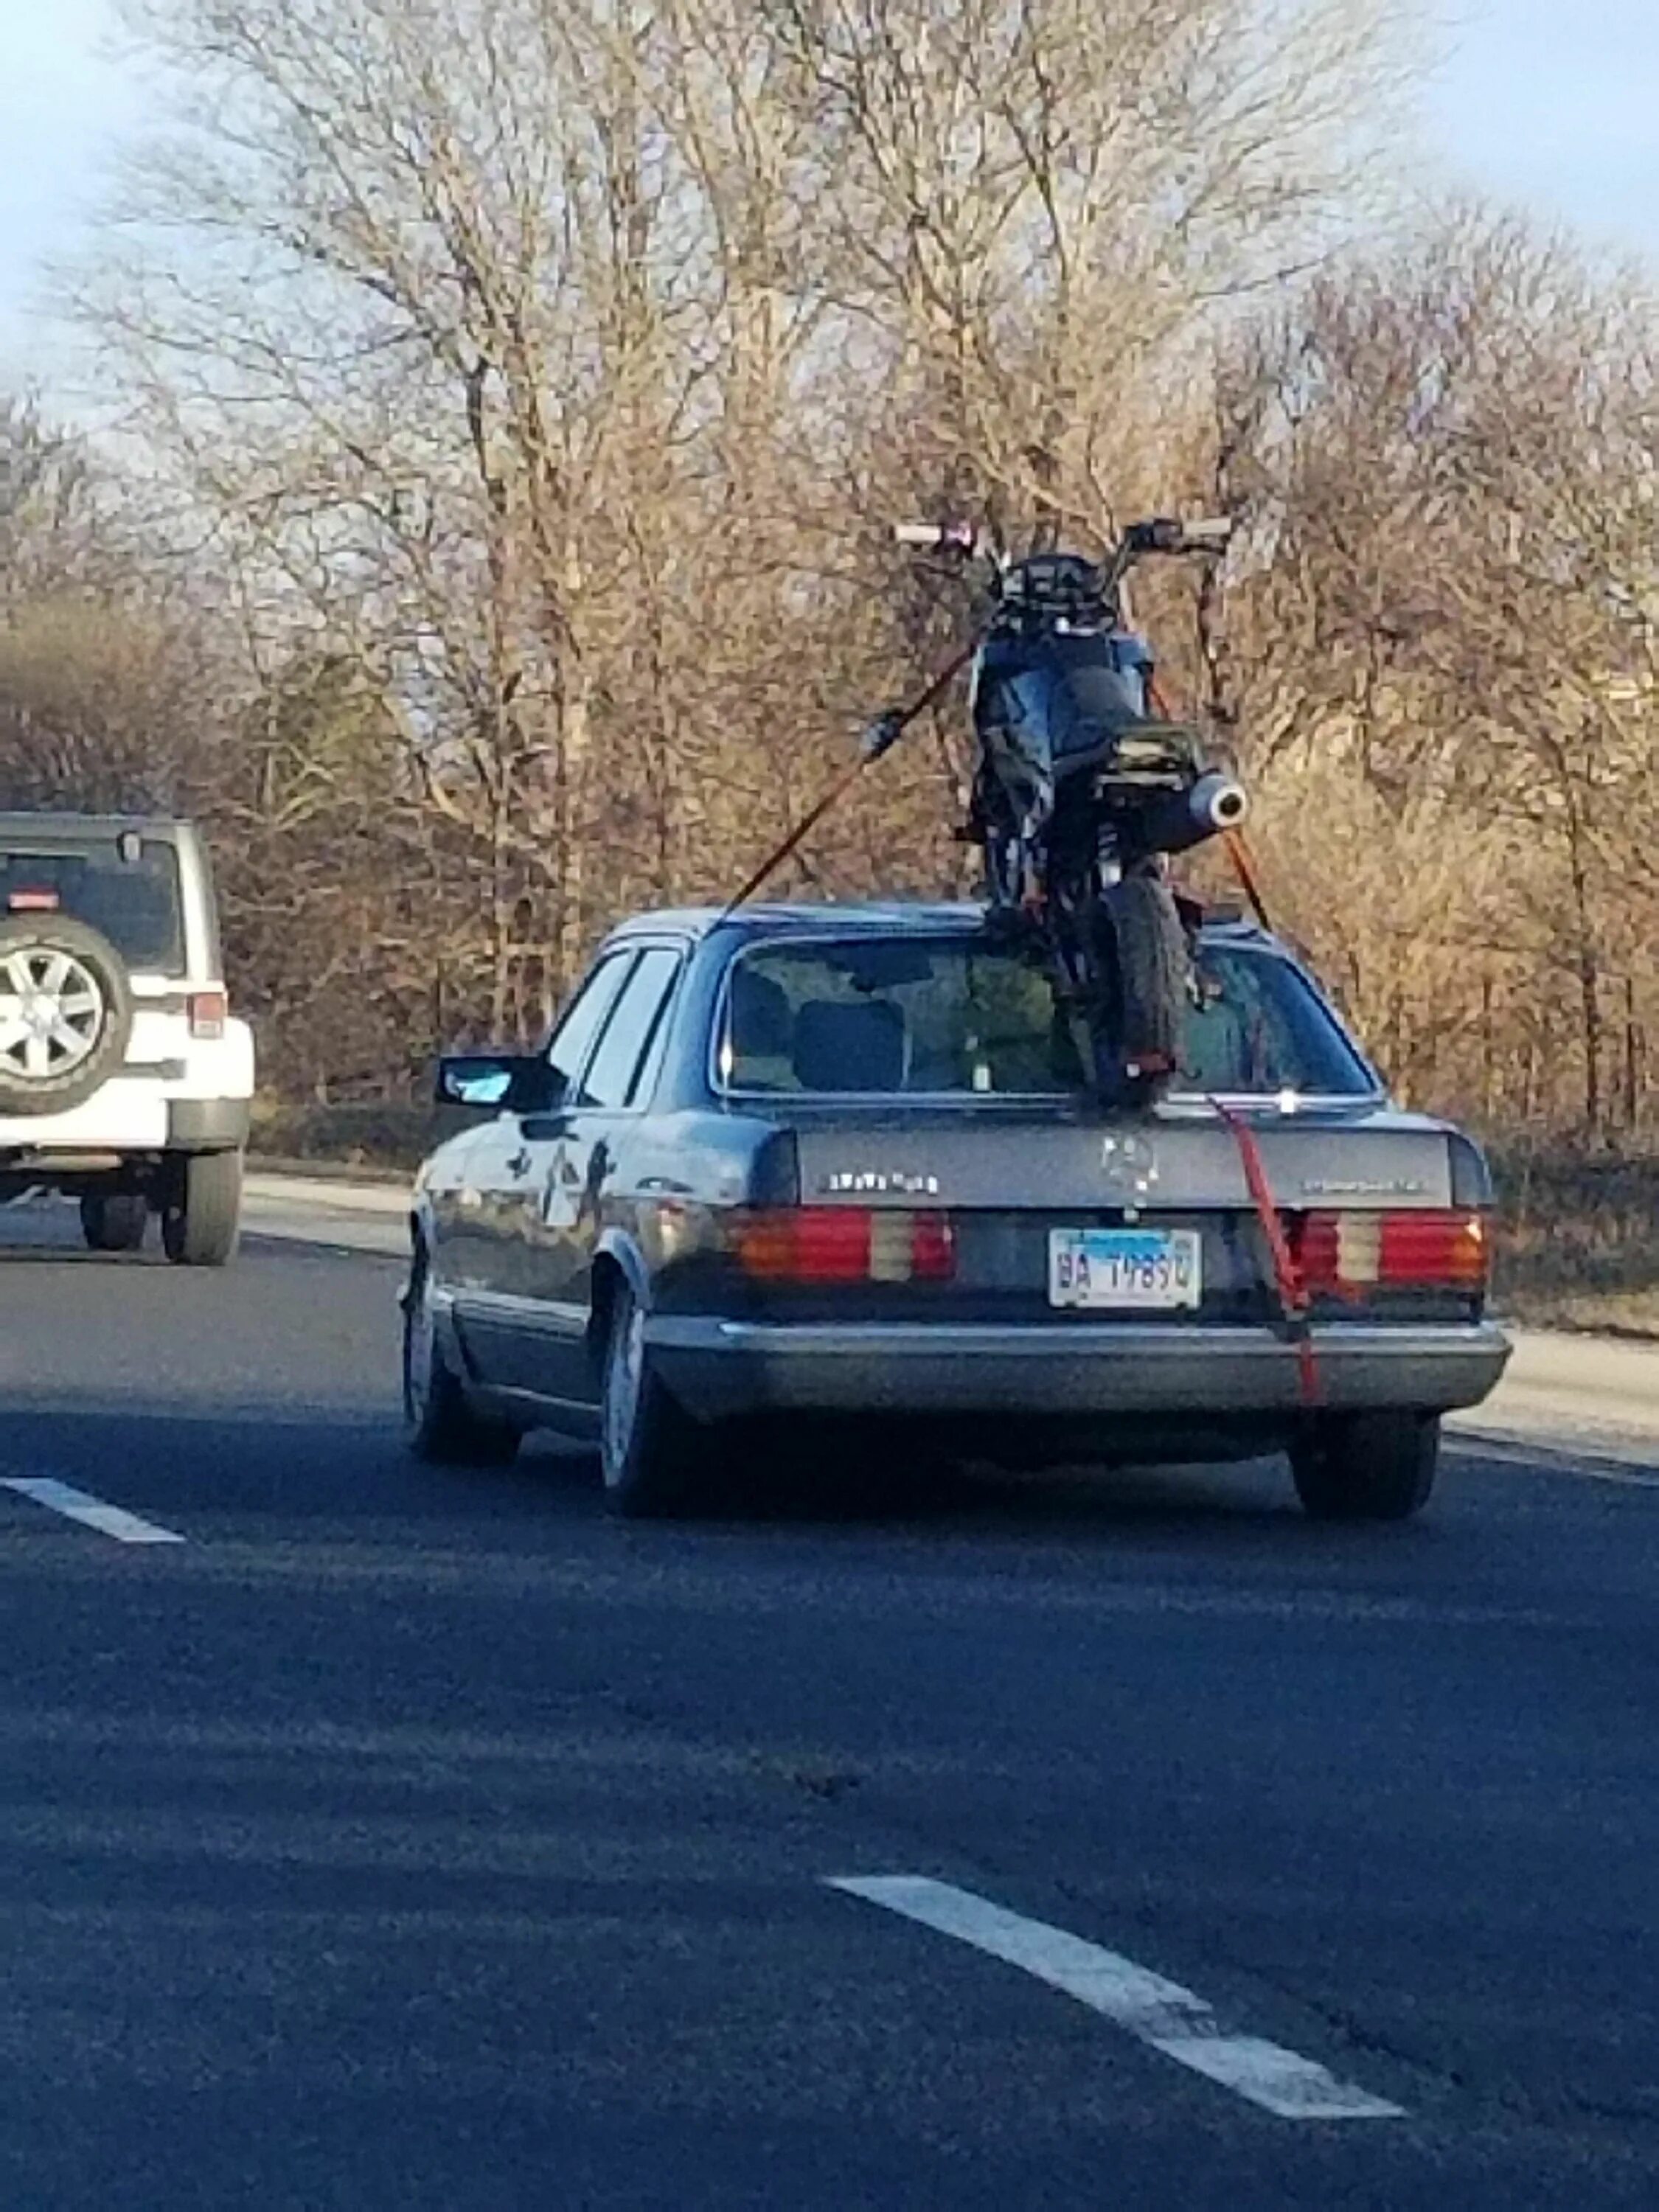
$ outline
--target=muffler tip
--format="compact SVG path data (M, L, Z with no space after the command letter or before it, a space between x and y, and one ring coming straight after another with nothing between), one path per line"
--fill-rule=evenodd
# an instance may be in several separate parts
M1234 777L1213 771L1201 779L1192 793L1195 813L1206 830L1214 832L1237 828L1242 824L1249 814L1249 801L1246 789Z

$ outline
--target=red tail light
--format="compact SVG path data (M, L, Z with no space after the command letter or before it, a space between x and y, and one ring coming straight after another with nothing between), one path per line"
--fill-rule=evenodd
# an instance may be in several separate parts
M810 1206L749 1211L738 1217L731 1232L731 1248L743 1271L757 1279L800 1284L949 1280L955 1272L954 1241L949 1218L939 1212Z
M194 1037L207 1040L223 1038L228 1018L228 999L222 991L198 993L190 995L187 1003L190 1033Z
M1491 1267L1486 1223L1481 1212L1466 1210L1416 1209L1412 1211L1312 1212L1304 1217L1297 1255L1309 1288L1355 1297L1378 1285L1482 1291Z

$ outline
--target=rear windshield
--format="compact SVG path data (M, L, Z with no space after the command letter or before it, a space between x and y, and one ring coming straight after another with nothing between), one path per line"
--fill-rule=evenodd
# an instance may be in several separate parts
M90 925L110 940L131 970L174 976L185 972L185 958L177 854L172 843L146 839L125 859L113 836L64 851L42 852L11 848L0 850L0 915L55 911Z
M727 1089L806 1095L830 1093L1052 1095L1076 1091L1083 1074L1069 1024L1058 1018L1052 988L1042 970L1012 953L957 939L821 941L760 945L742 955L733 968L718 1066ZM1297 969L1274 953L1207 945L1200 953L1178 1091L1370 1096L1375 1081Z

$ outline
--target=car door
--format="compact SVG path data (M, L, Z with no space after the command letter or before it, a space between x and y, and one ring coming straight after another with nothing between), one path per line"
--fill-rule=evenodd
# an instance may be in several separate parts
M535 1213L526 1228L528 1277L524 1288L534 1308L534 1371L524 1376L522 1386L568 1406L592 1405L597 1394L587 1339L594 1250L613 1191L626 1186L629 1133L639 1119L641 1081L658 1038L682 965L681 950L670 943L644 943L584 1067L574 1080L562 1107L546 1116L529 1116L524 1127L538 1154L532 1178Z
M531 1198L545 1153L526 1133L526 1121L548 1119L510 1106L482 1132L465 1156L464 1190L458 1194L455 1208L465 1225L454 1242L457 1319L469 1356L480 1379L500 1387L522 1387L526 1334L532 1325L526 1313L526 1235L533 1212ZM546 1048L544 1095L554 1110L569 1094L638 956L633 947L610 952L599 962L564 1012Z

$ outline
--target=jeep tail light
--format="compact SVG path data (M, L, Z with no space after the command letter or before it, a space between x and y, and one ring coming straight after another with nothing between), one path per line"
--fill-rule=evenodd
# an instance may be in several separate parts
M223 1038L228 1018L228 998L223 991L193 993L188 997L187 1006L190 1032L192 1037L206 1040Z
M1485 1214L1474 1209L1415 1209L1394 1211L1311 1212L1304 1218L1297 1256L1309 1289L1354 1297L1377 1286L1452 1289L1473 1293L1485 1291L1490 1269L1490 1243Z
M943 1212L808 1206L747 1210L737 1217L729 1233L730 1247L742 1271L757 1280L799 1284L948 1280L954 1275L955 1253L951 1224Z

